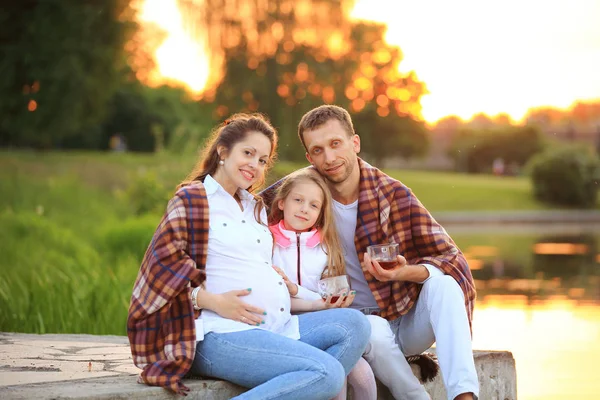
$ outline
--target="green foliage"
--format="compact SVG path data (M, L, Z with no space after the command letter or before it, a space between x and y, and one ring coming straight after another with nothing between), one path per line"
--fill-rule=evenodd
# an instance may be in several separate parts
M544 145L544 137L538 129L530 126L520 127L505 126L488 129L482 129L464 128L459 130L451 145L450 154L454 159L459 170L472 173L490 172L495 158L502 158L506 165L524 166L531 157L543 149Z
M213 127L211 117L213 106L209 104L201 104L191 99L184 89L164 85L156 88L143 87L142 94L146 102L149 114L153 116L152 123L154 129L162 133L164 141L164 149L174 154L197 155L199 149L204 141L209 135Z
M564 146L552 148L534 157L528 166L532 180L534 195L539 200L553 204L584 207L591 207L596 204L598 188L598 183L600 179L600 161L591 147L579 145Z
M212 78L201 102L191 99L183 89L164 86L150 89L141 83L152 69L152 43L162 34L137 26L134 0L113 0L89 2L67 2L59 0L12 1L0 11L0 36L6 39L0 43L3 56L0 65L0 146L82 149L107 149L114 134L123 137L129 150L143 152L166 151L177 154L195 154L216 121L238 111L259 111L268 115L280 132L280 157L300 161L304 157L296 135L297 122L306 111L324 103L336 103L357 114L357 129L364 133L363 142L378 159L390 156L412 157L422 154L427 146L425 127L408 116L419 116L421 97L426 89L414 74L401 75L398 68L402 56L399 48L390 46L384 39L386 25L353 21L347 17L354 0L308 2L306 7L295 8L294 0L275 0L267 2L244 2L244 13L240 13L238 0L177 1L184 12L183 27L206 26Z
M108 149L110 137L118 133L124 138L130 150L151 152L168 145L170 137L178 127L198 127L205 137L209 131L204 122L213 110L211 104L199 109L198 103L189 98L184 89L165 86L150 88L143 85L137 80L135 72L127 63L129 54L125 51L126 43L131 49L137 26L131 0L110 0L99 2L67 2L59 0L30 0L19 2L11 2L0 10L0 36L7 39L0 43L3 57L0 61L0 92L4 94L0 100L0 146L31 147L45 149L55 147L67 148Z
M49 167L36 162L41 157L33 158L29 161L17 161L13 164L7 163L0 155L0 209L16 213L35 213L60 226L68 226L79 237L87 237L94 230L89 226L100 221L107 222L109 217L119 219L130 211L125 205L114 201L113 195L97 188L91 194L86 185L102 185L105 183L100 179L95 180L88 177L100 175L103 171L102 165L90 166L85 159L78 161L76 168L72 165L61 169L63 176L55 174L41 178ZM74 176L71 171L78 168L82 176ZM94 167L96 172L90 171Z
M415 120L408 116L401 117L396 114L392 114L384 118L377 115L375 107L371 105L354 117L354 123L355 129L361 138L361 150L368 154L372 155L375 164L381 166L386 158L394 158L398 157L408 159L419 156L424 155L429 145L427 130L423 123Z
M131 288L139 267L139 262L144 250L144 218L123 221L123 216L130 213L127 203L113 194L103 190L104 181L87 178L100 175L106 170L102 163L90 163L90 157L73 157L75 164L59 163L43 156L30 157L26 152L18 157L0 155L0 227L0 270L0 309L0 331L115 334L125 335L125 323ZM83 175L71 175L74 169Z
M178 154L185 153L189 154L197 152L202 142L208 135L211 129L209 116L212 107L206 105L202 108L195 102L190 99L183 89L166 86L155 88L146 87L137 82L132 82L120 87L110 101L108 106L109 112L102 126L104 147L107 147L110 136L117 133L121 134L125 138L129 150L146 152L161 151L165 149Z
M125 197L134 211L135 215L140 215L148 213L158 213L164 209L166 202L170 199L169 192L158 179L155 172L149 171L145 171L136 175L125 192Z
M81 321L85 313L90 311L85 304L102 273L99 263L99 256L89 244L81 240L69 230L63 228L41 216L30 212L17 213L5 212L0 215L0 223L3 228L0 232L0 253L3 257L3 273L0 279L0 305L3 311L0 316L0 330L14 329L44 333L49 331L68 332L73 326L72 321ZM78 324L85 331L92 328L89 324L84 327ZM61 306L54 306L58 300Z
M155 149L155 139L152 133L152 125L159 122L149 106L145 97L143 87L137 83L133 83L120 87L108 103L108 113L102 127L104 139L104 148L108 148L109 138L115 134L119 134L123 136L127 144L128 150L153 152Z
M18 213L5 212L0 214L0 223L3 228L0 232L0 251L3 257L1 264L3 272L0 276L0 306L3 311L0 315L0 330L39 333L60 333L125 334L125 324L128 304L139 261L129 255L119 256L102 256L95 249L96 243L77 235L68 227L62 227L42 216L26 212Z
M207 136L210 131L210 127L198 126L198 124L180 123L174 130L169 140L167 147L167 149L171 156L178 155L198 155Z
M56 144L60 139L77 134L87 135L101 120L105 113L107 103L121 81L125 58L124 44L136 29L131 17L130 0L112 0L97 2L67 2L60 0L32 0L28 1L9 1L0 8L0 51L2 55L0 65L0 145L15 145L47 148Z
M99 243L103 253L108 257L117 259L123 256L130 256L140 262L145 251L159 222L160 214L147 214L140 217L130 218L120 223L106 226L99 234Z

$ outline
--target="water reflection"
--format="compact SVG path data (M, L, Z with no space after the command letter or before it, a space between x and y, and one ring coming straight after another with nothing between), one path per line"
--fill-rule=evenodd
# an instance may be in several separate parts
M467 234L453 235L457 243L464 251L472 268L478 291L478 298L474 319L474 347L478 349L511 350L517 362L518 397L525 400L578 398L579 399L600 399L600 384L595 364L600 357L600 268L598 250L599 231L571 235L509 234Z
M474 315L474 349L508 350L512 351L517 364L518 396L521 400L545 399L552 400L575 398L588 400L597 399L600 393L600 386L598 382L597 361L600 357L600 307L596 304L579 303L564 297L549 298L545 300L531 302L526 296L490 295L480 300Z
M599 283L600 279L598 259L598 245L596 237L590 234L574 236L544 236L540 237L503 235L497 238L495 246L471 243L474 239L460 236L456 238L459 245L463 248L472 270L480 296L490 294L521 294L538 300L552 295L566 295L570 298L599 301ZM480 237L476 240L486 240Z

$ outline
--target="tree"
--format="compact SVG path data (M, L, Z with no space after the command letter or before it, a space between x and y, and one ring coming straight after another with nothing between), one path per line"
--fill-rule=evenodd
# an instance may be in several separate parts
M395 113L382 117L379 115L374 107L370 107L355 116L355 128L361 137L362 150L373 158L373 162L379 166L384 166L386 158L401 158L408 159L425 154L429 144L426 126L421 122L416 120L409 116L400 116Z
M107 147L110 137L118 133L125 139L129 150L135 151L152 152L162 148L167 145L179 154L185 152L194 154L197 150L201 141L207 137L210 131L210 124L206 120L208 116L200 109L199 104L191 99L183 89L171 87L165 85L155 88L151 88L143 85L138 81L132 81L121 86L110 99L107 114L101 126L103 149ZM172 144L170 143L175 135L177 137Z
M598 182L600 175L600 161L592 147L580 144L562 145L549 148L532 158L527 167L531 177L534 195L537 199L548 203L576 207L593 207L597 204Z
M211 67L215 71L209 88L204 95L204 101L216 103L215 118L221 119L235 110L260 111L266 113L280 132L280 156L287 159L301 159L303 153L297 150L296 126L303 113L323 103L335 103L346 108L356 116L357 129L365 134L362 142L379 141L384 135L390 147L371 146L377 157L396 155L408 157L423 153L427 143L424 127L414 120L420 117L420 98L426 89L413 74L403 75L397 70L402 57L399 49L384 42L385 26L377 24L356 23L349 20L348 13L353 1L297 0L251 1L223 0L207 0L203 2L178 0L186 15L189 29L197 31L198 36L206 39L213 62Z
M114 0L81 2L56 0L22 0L5 2L0 10L0 50L3 56L0 62L0 130L0 145L16 145L43 148L51 147L63 138L93 130L105 114L107 103L123 78L122 73L126 60L124 45L135 29L130 0Z
M455 159L457 167L461 170L473 173L490 172L493 161L497 158L501 158L507 165L524 166L533 155L543 150L545 143L543 136L539 129L529 126L497 126L492 128L484 129L465 128L459 129L453 140L449 153Z
M355 129L362 137L363 147L374 159L378 165L383 165L384 159L397 157L408 159L422 155L426 152L429 144L427 129L422 121L418 120L421 113L420 98L425 92L425 85L417 80L414 74L400 75L399 66L402 59L400 49L387 45L384 41L385 26L377 24L356 24L353 29L352 42L353 52L349 55L354 58L354 64L349 66L352 73L350 82L346 84L345 95L350 101L350 110L355 113Z

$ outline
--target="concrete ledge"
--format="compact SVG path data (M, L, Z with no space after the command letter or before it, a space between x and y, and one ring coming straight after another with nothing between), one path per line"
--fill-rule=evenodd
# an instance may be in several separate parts
M492 399L497 400L517 400L516 385L517 380L515 360L510 352L504 351L475 351L474 354L475 363L480 386L480 393L479 398L482 400ZM440 373L433 382L427 383L425 386L428 392L434 400L443 400L447 399L446 393ZM391 395L388 394L389 397L380 397L392 399ZM380 389L380 395L384 395Z
M136 382L139 370L133 366L126 337L82 335L37 335L0 333L0 399L95 399L99 400L118 399L172 399L181 398L161 388L143 385ZM515 361L510 352L475 351L475 360L481 388L480 400L516 400L516 378ZM232 398L246 390L225 381L190 379L184 382L192 390L187 399L219 400ZM435 381L425 385L434 400L446 400L441 375ZM380 386L378 399L392 399L386 388Z
M166 390L137 383L137 375L97 378L86 379L68 382L54 382L25 385L11 386L0 388L0 398L5 399L23 400L36 399L83 399L106 400L145 400L182 399L183 397L172 394ZM220 400L229 399L245 391L245 389L224 381L206 380L186 380L186 385L192 390L185 399L196 400Z

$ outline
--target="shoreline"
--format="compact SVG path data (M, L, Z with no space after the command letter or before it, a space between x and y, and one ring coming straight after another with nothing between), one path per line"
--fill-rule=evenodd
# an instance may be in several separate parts
M458 234L481 233L510 234L535 234L540 233L573 235L600 232L600 211L592 210L549 210L545 211L487 211L431 212L434 217L451 235Z

